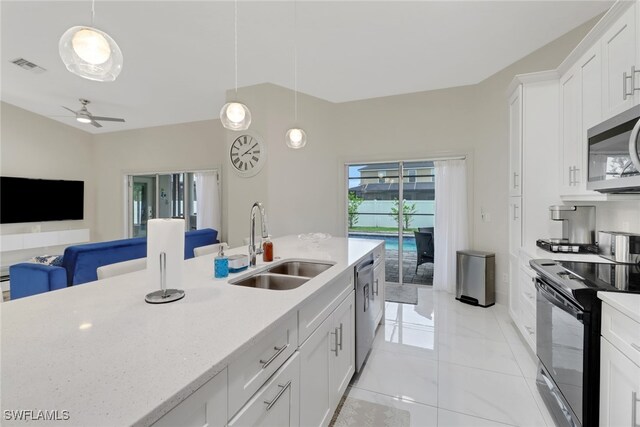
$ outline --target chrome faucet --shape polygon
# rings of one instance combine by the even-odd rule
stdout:
[[[260,213],[262,238],[268,238],[268,234],[266,216],[265,211],[263,205],[259,202],[255,202],[251,208],[250,217],[249,258],[250,259],[249,263],[250,267],[256,267],[256,255],[262,253],[262,249],[260,244],[256,249],[255,238],[255,232],[256,212],[256,208]]]

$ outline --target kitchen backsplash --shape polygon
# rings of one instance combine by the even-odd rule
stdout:
[[[640,234],[640,200],[632,201],[618,201],[596,202],[576,202],[575,205],[589,205],[596,206],[596,231],[620,231]],[[571,204],[571,202],[565,202],[566,205]]]

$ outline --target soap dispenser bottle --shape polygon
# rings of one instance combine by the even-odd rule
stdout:
[[[219,250],[218,256],[215,257],[214,262],[214,274],[215,278],[224,278],[228,277],[229,272],[229,268],[228,257],[224,255],[224,249],[221,243]]]
[[[263,246],[263,261],[266,262],[272,262],[274,258],[273,253],[273,243],[268,237],[264,239]]]

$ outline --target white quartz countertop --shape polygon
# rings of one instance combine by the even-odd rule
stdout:
[[[382,242],[376,240],[333,238],[316,243],[304,242],[293,236],[274,239],[274,256],[282,259],[291,258],[332,261],[335,265],[298,288],[285,291],[266,290],[229,285],[227,281],[252,272],[233,273],[226,279],[213,279],[213,254],[185,261],[183,288],[186,293],[185,299],[168,304],[154,305],[145,303],[144,296],[159,287],[149,282],[145,270],[0,304],[1,336],[1,410],[49,410],[68,411],[70,420],[58,422],[66,426],[150,425],[225,367],[234,355],[246,348],[274,327],[277,322],[293,311],[331,280],[355,264]],[[227,251],[227,254],[247,253],[244,247]],[[264,265],[259,257],[258,268]]]
[[[584,254],[562,253],[556,253],[550,252],[536,246],[524,248],[522,250],[533,259],[550,259],[558,261],[590,262],[595,263],[602,263],[611,264],[612,262],[595,254]]]
[[[640,294],[616,292],[605,292],[601,291],[597,294],[599,299],[631,318],[640,324]]]

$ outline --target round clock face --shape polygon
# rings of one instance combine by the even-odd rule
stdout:
[[[229,160],[235,171],[240,175],[246,177],[252,176],[258,173],[264,164],[266,154],[263,143],[256,135],[244,134],[236,138],[231,145],[229,149]]]

